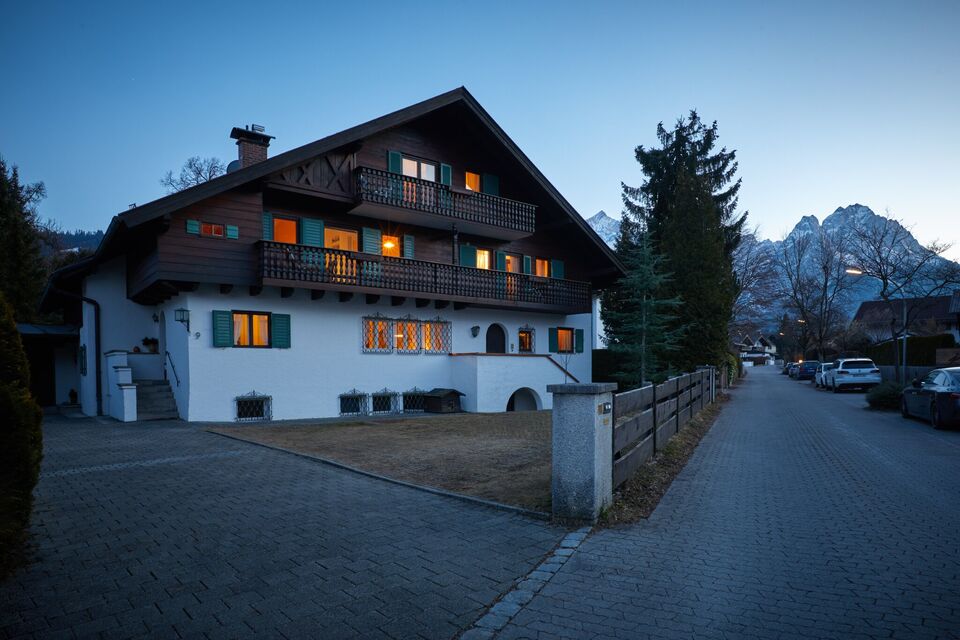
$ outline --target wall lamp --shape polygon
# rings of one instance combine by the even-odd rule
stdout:
[[[470,328],[471,335],[476,338],[479,334],[480,329],[479,325],[475,325]]]
[[[185,328],[189,333],[190,327],[190,310],[181,308],[174,311],[174,317],[177,322],[184,324]]]

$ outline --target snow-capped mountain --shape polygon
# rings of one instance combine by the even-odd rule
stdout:
[[[609,217],[602,209],[599,212],[586,220],[587,222],[601,238],[610,246],[614,247],[620,228],[620,220]]]

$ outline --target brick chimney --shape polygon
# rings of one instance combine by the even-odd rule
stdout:
[[[271,141],[274,137],[264,133],[264,127],[254,124],[244,128],[234,127],[231,132],[230,137],[237,140],[239,166],[243,168],[266,160],[268,156],[267,150]]]

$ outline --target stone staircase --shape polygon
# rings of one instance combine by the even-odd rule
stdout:
[[[167,420],[180,418],[171,388],[167,380],[135,380],[137,400],[137,420]]]

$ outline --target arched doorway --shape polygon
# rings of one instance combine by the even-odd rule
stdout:
[[[491,324],[486,331],[486,353],[506,353],[506,333],[502,326],[498,324]]]
[[[535,411],[540,409],[540,405],[539,398],[535,391],[529,388],[520,388],[511,395],[508,401],[506,409],[508,412],[513,411]]]

